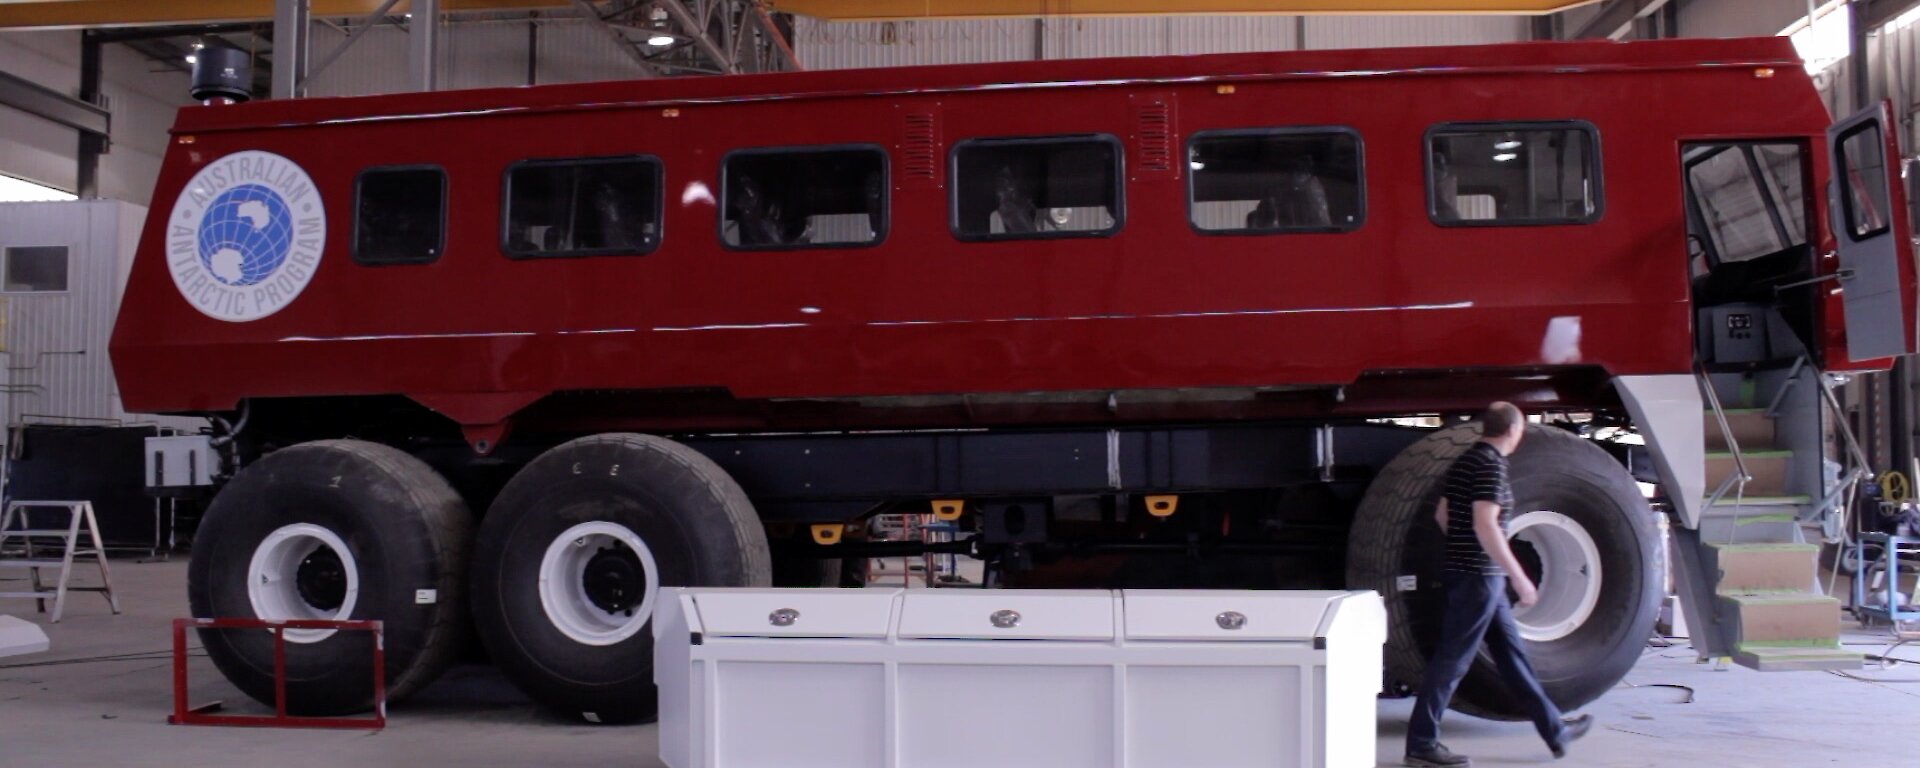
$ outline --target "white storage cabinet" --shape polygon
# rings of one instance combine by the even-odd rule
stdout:
[[[667,589],[654,622],[662,759],[673,768],[1341,768],[1375,765],[1376,695],[1380,691],[1385,612],[1377,593],[1355,591],[1152,591],[724,589]]]

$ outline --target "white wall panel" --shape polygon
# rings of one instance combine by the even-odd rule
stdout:
[[[109,200],[76,202],[0,204],[0,247],[61,246],[68,248],[67,291],[0,294],[0,315],[4,316],[5,387],[0,387],[0,423],[12,424],[24,421],[108,421],[153,423],[154,417],[130,415],[123,411],[107,348],[124,286],[125,273],[146,209]],[[201,420],[158,419],[162,424],[197,429]]]

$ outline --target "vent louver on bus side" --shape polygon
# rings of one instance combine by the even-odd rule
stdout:
[[[1173,102],[1171,96],[1166,94],[1155,94],[1134,97],[1136,157],[1133,164],[1134,178],[1178,177],[1179,165],[1176,161],[1173,136],[1175,132]]]
[[[901,186],[941,187],[940,136],[938,114],[932,111],[917,111],[904,114],[903,137],[900,145],[901,169]]]

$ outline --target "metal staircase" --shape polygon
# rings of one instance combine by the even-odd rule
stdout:
[[[1701,573],[1711,578],[1710,600],[1695,615],[1709,617],[1708,626],[1693,629],[1702,652],[1731,657],[1735,663],[1759,670],[1858,669],[1863,658],[1840,647],[1841,601],[1820,591],[1818,573],[1818,544],[1807,542],[1806,526],[1845,508],[1844,499],[1861,476],[1860,468],[1838,478],[1825,459],[1826,430],[1832,429],[1862,468],[1858,449],[1843,419],[1821,419],[1822,413],[1838,414],[1837,402],[1820,374],[1802,360],[1783,370],[1700,374],[1706,408],[1706,485],[1714,490],[1703,506],[1698,535],[1679,542],[1696,548]]]

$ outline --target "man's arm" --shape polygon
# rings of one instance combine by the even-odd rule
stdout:
[[[1448,501],[1444,495],[1439,499],[1434,515],[1435,514],[1436,523],[1444,536],[1448,531]]]
[[[1537,601],[1537,589],[1512,551],[1500,523],[1501,506],[1491,501],[1475,501],[1473,505],[1474,513],[1474,529],[1479,542],[1491,560],[1505,571],[1518,597],[1517,606],[1529,607]]]

